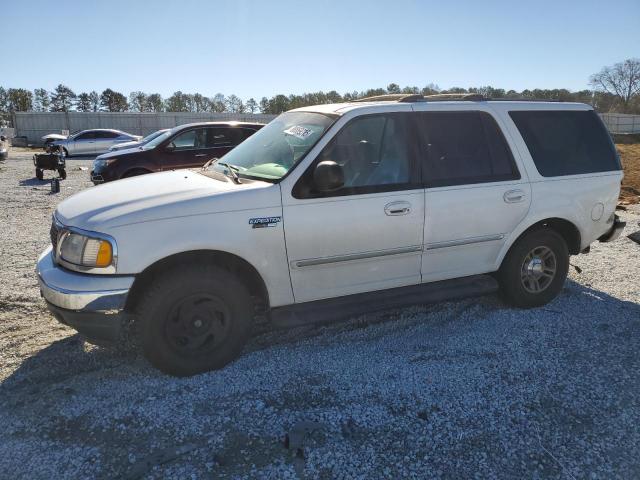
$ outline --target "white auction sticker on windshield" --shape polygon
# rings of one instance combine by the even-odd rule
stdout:
[[[293,126],[283,132],[286,134],[288,134],[296,137],[302,139],[304,139],[310,136],[313,132],[313,131],[309,129],[302,126]]]

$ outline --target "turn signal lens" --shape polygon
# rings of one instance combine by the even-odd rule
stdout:
[[[105,267],[109,266],[112,262],[112,248],[110,243],[106,241],[100,241],[100,244],[98,252],[95,263],[97,267]]]

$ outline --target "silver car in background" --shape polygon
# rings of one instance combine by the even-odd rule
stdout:
[[[162,129],[152,133],[137,141],[133,141],[115,144],[109,148],[109,151],[117,151],[126,149],[130,148],[134,148],[142,146],[154,139],[165,132],[169,131],[171,129]]]
[[[112,146],[126,142],[139,141],[142,137],[117,130],[109,129],[92,129],[80,131],[71,135],[65,139],[56,140],[50,143],[53,145],[62,147],[67,156],[80,155],[96,155],[106,153]]]

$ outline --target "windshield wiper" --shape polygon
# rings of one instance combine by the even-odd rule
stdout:
[[[217,164],[227,168],[230,176],[236,184],[241,184],[239,177],[236,172],[237,168],[227,163],[216,161]]]
[[[214,157],[209,160],[202,166],[202,170],[207,170],[209,166],[211,166],[213,163],[218,161],[219,159],[218,157]]]
[[[232,178],[233,182],[237,184],[241,184],[239,177],[235,170],[238,170],[238,168],[229,164],[224,162],[220,162],[218,157],[214,157],[208,161],[203,165],[202,170],[206,170],[215,163],[221,166],[226,167],[226,171],[222,173],[228,173],[228,177]]]

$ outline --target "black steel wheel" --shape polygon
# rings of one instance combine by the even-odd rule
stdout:
[[[249,336],[253,322],[254,310],[252,298],[240,280],[229,271],[207,264],[176,267],[164,272],[148,287],[137,308],[140,324],[141,343],[145,357],[156,367],[166,373],[178,376],[187,376],[223,367],[239,355]]]

